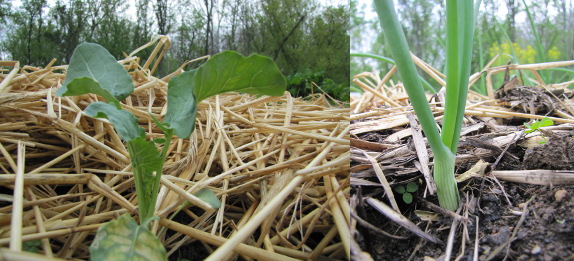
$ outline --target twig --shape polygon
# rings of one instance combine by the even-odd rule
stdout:
[[[377,233],[384,236],[399,240],[404,240],[409,239],[405,237],[397,236],[390,234],[382,230],[375,226],[364,220],[353,212],[351,212],[351,217],[358,221],[359,224],[367,228],[373,232]]]
[[[464,217],[458,214],[434,204],[433,203],[421,198],[416,199],[428,208],[432,210],[440,213],[446,216],[448,216],[456,220],[461,220],[465,223],[469,221]]]
[[[369,160],[372,165],[377,177],[382,185],[384,189],[388,199],[390,202],[392,207],[395,211],[399,211],[399,209],[395,199],[394,194],[378,162],[372,157],[365,152],[363,150],[363,152],[367,159],[369,159]]]
[[[410,123],[412,131],[412,135],[415,146],[415,149],[420,162],[421,167],[421,171],[425,179],[428,191],[430,195],[434,195],[436,190],[436,186],[433,179],[431,177],[431,173],[429,167],[429,157],[420,126],[418,124],[412,113],[407,113],[407,117]]]
[[[444,243],[438,238],[423,231],[417,226],[415,224],[399,213],[396,212],[392,209],[382,202],[373,198],[366,198],[366,202],[370,205],[388,218],[395,222],[399,225],[413,233],[418,236],[434,243],[444,245]]]
[[[457,227],[460,221],[460,219],[453,219],[447,242],[445,253],[445,257],[444,257],[443,261],[449,261],[451,257],[451,253],[453,248],[454,241]],[[458,215],[462,209],[463,205],[461,205],[457,211],[456,214]]]
[[[479,254],[478,251],[479,253],[478,247],[479,249],[479,217],[477,216],[475,216],[476,225],[475,230],[475,241],[473,255],[473,261],[478,261]]]

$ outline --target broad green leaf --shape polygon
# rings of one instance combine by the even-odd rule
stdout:
[[[206,188],[203,188],[195,193],[194,192],[194,196],[206,202],[211,206],[216,209],[220,209],[221,204],[214,192]]]
[[[156,261],[167,260],[166,250],[160,240],[145,226],[138,226],[132,217],[127,213],[114,220],[109,222],[99,228],[93,242],[90,247],[91,261],[123,260],[128,261],[138,261],[151,260]]]
[[[101,87],[99,83],[93,79],[89,77],[79,77],[81,78],[76,78],[70,81],[67,86],[67,91],[64,96],[74,96],[81,95],[89,93],[93,93],[98,95],[104,98],[107,103],[112,103],[119,109],[121,109],[121,106],[118,100],[107,90]],[[62,90],[62,87],[58,91]]]
[[[394,188],[396,192],[400,193],[401,194],[405,193],[405,191],[406,191],[404,186],[400,185]]]
[[[232,91],[273,96],[280,96],[284,94],[286,84],[286,80],[280,72],[276,64],[269,58],[259,55],[253,55],[245,57],[234,51],[225,51],[211,57],[208,61],[199,68],[194,78],[193,92],[197,102],[214,95]]]
[[[402,197],[403,197],[403,201],[408,204],[412,203],[413,197],[410,193],[404,193]]]
[[[196,73],[196,70],[192,70],[183,73],[171,79],[168,84],[168,106],[166,115],[164,119],[164,123],[168,123],[178,137],[183,138],[188,138],[193,131],[195,126],[195,121],[197,110],[197,104],[193,94],[194,77]]]
[[[131,113],[127,111],[119,109],[113,105],[103,102],[94,102],[87,107],[85,111],[88,116],[99,118],[106,118],[113,124],[116,131],[124,140],[129,141],[134,139],[138,137],[145,137],[145,130],[138,125],[137,118]]]
[[[134,91],[134,85],[130,76],[127,72],[105,48],[97,44],[85,42],[76,47],[72,55],[68,68],[66,78],[62,86],[57,92],[57,96],[71,96],[90,93],[90,90],[79,84],[69,85],[76,79],[86,77],[93,79],[100,87],[105,90],[118,100],[122,100],[129,96]],[[111,101],[104,97],[109,103]]]
[[[406,189],[407,192],[416,192],[418,189],[418,187],[416,183],[412,182],[411,182],[407,184]]]
[[[132,166],[135,182],[138,200],[138,207],[140,216],[140,220],[145,220],[153,216],[160,183],[161,174],[163,167],[164,159],[153,141],[146,141],[144,137],[138,137],[127,142],[128,147],[128,151],[131,157]]]

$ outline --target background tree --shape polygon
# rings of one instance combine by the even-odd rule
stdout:
[[[173,13],[169,10],[173,9],[169,6],[168,0],[156,0],[155,11],[156,16],[157,20],[158,34],[163,35],[167,35],[170,31],[172,27],[173,23]]]
[[[153,20],[150,19],[150,1],[144,0],[136,0],[136,17],[137,15],[136,23],[134,29],[133,37],[132,46],[141,46],[148,42],[152,39],[153,35],[152,30],[153,24]],[[150,52],[144,54],[149,55]]]
[[[272,58],[293,83],[291,89],[301,96],[320,91],[310,83],[316,83],[326,92],[343,100],[348,99],[349,59],[349,11],[348,4],[321,6],[317,0],[261,0],[159,0],[151,1],[135,0],[131,2],[116,0],[59,0],[54,3],[44,0],[26,0],[7,17],[5,35],[0,35],[0,53],[7,58],[18,60],[23,64],[43,66],[53,58],[58,58],[57,64],[68,64],[73,48],[83,41],[96,42],[108,49],[116,58],[121,59],[127,53],[146,43],[158,34],[169,35],[172,46],[164,57],[157,72],[161,76],[171,73],[185,61],[206,55],[212,55],[227,49],[235,50],[245,55],[258,53]],[[137,54],[144,60],[150,55],[151,47]],[[5,12],[2,7],[5,0],[0,0],[0,20]],[[187,70],[199,66],[202,62],[189,64]]]
[[[58,46],[59,52],[59,56],[64,63],[69,63],[72,54],[75,47],[81,43],[79,39],[82,39],[82,34],[86,28],[86,19],[87,11],[83,3],[79,0],[67,2],[67,4],[59,0],[50,12],[55,24],[55,31],[51,34],[46,34],[48,41]]]

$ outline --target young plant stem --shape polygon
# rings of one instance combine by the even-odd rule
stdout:
[[[428,102],[414,63],[411,58],[407,41],[395,12],[392,0],[376,0],[375,4],[381,24],[384,29],[384,33],[389,43],[395,63],[413,107],[422,127],[424,132],[428,139],[432,147],[436,147],[437,151],[449,151],[441,142],[438,128]]]
[[[445,111],[442,136],[440,135],[431,111],[415,66],[411,58],[407,41],[396,14],[392,0],[376,0],[375,4],[380,21],[397,67],[416,114],[426,135],[434,155],[434,175],[440,205],[452,211],[457,209],[460,201],[456,182],[454,178],[454,162],[464,115],[471,58],[475,15],[473,1],[467,1],[447,0],[447,8],[447,87]]]
[[[451,151],[454,155],[456,153],[465,109],[468,87],[468,79],[470,72],[472,48],[474,16],[472,1],[466,1],[448,0],[446,5],[447,13],[447,50],[446,73],[447,79],[445,109],[442,136],[442,141]]]

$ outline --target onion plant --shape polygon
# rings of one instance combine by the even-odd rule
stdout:
[[[416,114],[426,135],[434,155],[434,178],[437,188],[439,204],[443,207],[453,211],[457,209],[460,201],[454,174],[454,163],[464,114],[471,62],[472,47],[475,18],[474,9],[478,10],[479,0],[474,5],[472,0],[446,0],[446,73],[447,79],[445,109],[442,131],[440,133],[435,121],[414,63],[411,58],[407,41],[394,9],[393,0],[374,0],[379,19],[399,73]]]

